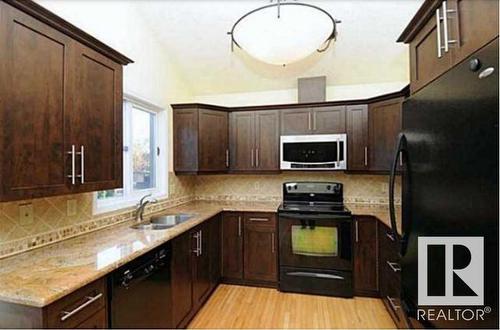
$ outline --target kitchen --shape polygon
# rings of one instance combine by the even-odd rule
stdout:
[[[498,328],[498,62],[498,0],[356,1],[234,1],[145,1],[37,1],[3,0],[0,9],[0,119],[0,328]],[[454,313],[458,307],[486,311],[475,318],[434,318],[434,309]],[[484,283],[475,284],[466,270],[480,269],[473,277],[484,277]]]

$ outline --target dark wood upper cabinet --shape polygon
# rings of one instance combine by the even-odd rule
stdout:
[[[240,172],[247,171],[251,172],[262,171],[279,171],[279,112],[275,110],[269,111],[241,112],[230,112],[230,169],[234,172]]]
[[[368,115],[369,127],[369,169],[372,171],[390,171],[392,164],[397,141],[397,137],[400,132],[402,127],[401,116],[403,98],[395,98],[397,99],[388,100],[374,103],[369,105]]]
[[[348,157],[348,170],[354,171],[359,170],[364,171],[369,169],[368,158],[368,105],[355,105],[353,106],[347,106],[346,113],[346,125],[348,148],[347,159]]]
[[[275,214],[247,213],[244,217],[244,280],[277,282],[277,249],[276,226]]]
[[[174,149],[174,168],[175,172],[180,173],[192,174],[199,173],[218,173],[227,171],[229,164],[228,133],[228,113],[225,111],[221,111],[206,109],[199,107],[178,109],[173,105]]]
[[[312,128],[312,116],[311,112],[309,108],[298,108],[296,109],[286,109],[280,111],[281,120],[281,135],[294,135],[311,134]]]
[[[0,201],[16,200],[120,187],[122,180],[122,119],[122,66],[131,61],[55,15],[31,1],[1,1],[0,6],[0,46],[2,53],[0,60],[0,148],[3,156],[0,161]],[[74,160],[70,154],[73,144],[77,153]],[[68,176],[75,176],[75,182]],[[85,153],[80,154],[82,146]]]
[[[70,136],[67,151],[71,152],[71,147],[75,146],[77,154],[76,159],[76,184],[73,189],[78,192],[104,190],[123,186],[122,181],[123,172],[122,167],[122,152],[123,148],[122,131],[123,124],[122,66],[91,49],[81,44],[74,44],[75,55],[71,57],[74,62],[71,82],[72,94],[68,116],[68,121],[67,131]],[[67,157],[68,168],[71,168],[71,157]]]
[[[410,87],[412,94],[444,73],[498,36],[498,1],[484,0],[426,0],[399,38],[398,42],[408,43],[410,47]]]
[[[234,171],[253,171],[255,164],[255,112],[234,112],[229,114],[230,118],[230,168]]]
[[[243,219],[242,214],[238,213],[226,213],[223,214],[222,221],[222,279],[237,279],[241,280],[243,276]]]
[[[206,172],[223,172],[227,170],[229,166],[228,153],[228,113],[224,111],[219,111],[203,109],[199,109],[199,137],[198,141],[199,145],[199,171]]]
[[[345,106],[321,106],[319,107],[307,108],[289,109],[281,110],[281,134],[284,135],[321,134],[330,134],[345,133],[346,110]]]
[[[312,108],[312,127],[314,134],[337,134],[346,133],[346,106],[333,106],[329,107],[324,107]]]
[[[258,171],[279,171],[280,130],[279,111],[275,110],[271,110],[269,111],[261,111],[255,112],[255,138],[256,160],[255,164]]]
[[[456,10],[456,14],[450,16],[450,26],[455,32],[453,38],[457,40],[457,46],[454,50],[454,62],[458,63],[494,39],[499,36],[499,1],[495,0],[451,0],[449,5],[451,10]]]
[[[377,219],[372,217],[355,217],[354,222],[354,236],[353,240],[354,244],[354,289],[356,295],[373,296],[378,296],[378,271],[377,273],[378,251],[377,228],[378,223]]]

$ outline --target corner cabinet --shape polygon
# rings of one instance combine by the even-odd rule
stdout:
[[[229,167],[228,124],[228,111],[223,111],[210,109],[199,106],[179,108],[173,105],[174,149],[174,171],[179,174],[216,173],[222,173],[227,171]]]
[[[120,54],[33,2],[0,1],[0,47],[2,54],[0,62],[0,148],[2,155],[0,162],[0,201],[7,201],[116,188],[122,186],[122,66],[133,62]]]

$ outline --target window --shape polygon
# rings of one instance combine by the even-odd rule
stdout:
[[[167,168],[166,133],[167,121],[165,111],[159,107],[133,96],[126,95],[124,100],[123,151],[123,188],[111,190],[100,191],[95,194],[94,213],[101,213],[135,205],[140,198],[148,193],[156,197],[165,197],[167,193]]]

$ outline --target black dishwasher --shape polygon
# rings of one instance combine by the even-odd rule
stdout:
[[[111,328],[172,328],[170,267],[171,251],[170,243],[167,244],[148,253],[132,261],[116,270],[109,278],[110,284],[109,304],[110,310],[109,319]]]

